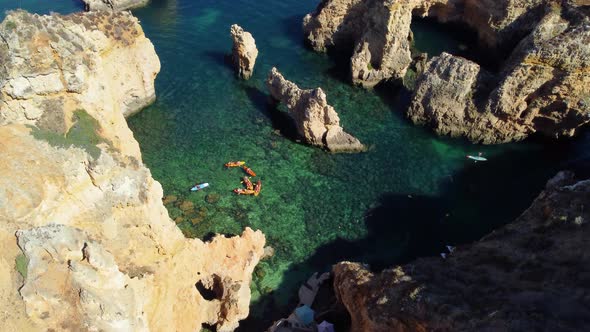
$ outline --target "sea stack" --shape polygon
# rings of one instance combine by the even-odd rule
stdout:
[[[239,25],[235,24],[231,26],[230,30],[233,41],[232,56],[232,60],[234,67],[235,67],[240,78],[247,80],[252,76],[258,52],[254,39],[251,33],[247,32]]]
[[[275,67],[270,72],[266,83],[272,97],[286,105],[292,118],[294,120],[299,133],[304,139],[307,144],[322,147],[334,153],[349,152],[353,153],[365,151],[366,147],[356,138],[345,132],[341,126],[339,117],[333,107],[328,104],[326,95],[321,88],[311,89],[307,90],[301,89],[295,84],[285,79]]]

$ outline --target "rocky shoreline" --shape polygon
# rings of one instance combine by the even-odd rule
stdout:
[[[587,239],[590,234],[588,223],[590,215],[586,205],[590,200],[590,180],[576,180],[571,172],[561,172],[548,182],[546,188],[523,214],[513,222],[495,231],[473,244],[458,247],[445,259],[438,257],[422,258],[402,266],[396,266],[379,273],[373,273],[360,263],[340,262],[333,267],[334,289],[339,300],[347,309],[352,321],[350,331],[531,331],[536,330],[559,331],[573,331],[583,329],[590,323],[590,295],[588,285],[590,275]]]
[[[233,331],[248,314],[252,271],[262,256],[265,238],[261,232],[246,228],[242,235],[229,238],[219,235],[208,242],[185,238],[170,218],[162,202],[162,188],[143,164],[138,144],[124,118],[155,100],[154,81],[160,69],[159,59],[137,20],[128,12],[100,11],[67,15],[36,15],[14,10],[0,25],[0,57],[2,61],[0,97],[0,191],[0,279],[2,283],[0,293],[1,325],[4,329],[18,331],[79,331],[88,329],[138,331],[196,331],[204,324],[216,326],[218,331]]]
[[[431,17],[443,22],[458,22],[468,25],[478,32],[481,43],[498,52],[510,50],[498,73],[487,72],[475,62],[449,54],[433,57],[419,74],[407,115],[414,123],[427,125],[440,135],[463,136],[475,143],[494,144],[521,140],[535,133],[557,138],[574,136],[580,128],[590,123],[590,46],[590,23],[587,6],[575,1],[553,2],[538,0],[521,4],[508,0],[477,6],[475,2],[435,0],[430,1],[354,0],[323,0],[315,11],[304,18],[303,27],[306,39],[315,51],[325,51],[329,48],[353,45],[353,55],[350,60],[351,82],[369,88],[388,80],[403,80],[413,62],[411,49],[412,37],[410,26],[413,16]],[[490,17],[486,22],[480,18]]]

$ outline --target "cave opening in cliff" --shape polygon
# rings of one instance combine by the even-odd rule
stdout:
[[[195,285],[196,288],[202,297],[207,301],[220,300],[222,299],[224,291],[222,281],[220,276],[213,274],[212,276],[204,278],[198,281]]]
[[[412,54],[414,58],[421,53],[427,53],[429,58],[439,55],[444,52],[459,56],[475,62],[490,72],[498,72],[507,55],[501,55],[498,50],[493,50],[483,45],[479,40],[477,31],[465,24],[460,22],[449,22],[441,23],[437,19],[430,17],[420,17],[415,12],[411,24],[412,38]]]
[[[217,329],[216,325],[206,324],[208,323],[203,323],[201,326],[201,332],[217,332]]]

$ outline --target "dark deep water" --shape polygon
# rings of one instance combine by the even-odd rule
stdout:
[[[445,245],[470,242],[517,217],[531,202],[551,176],[561,169],[572,169],[590,175],[590,132],[576,139],[554,142],[538,139],[498,146],[476,146],[457,139],[440,138],[425,129],[414,126],[404,119],[397,91],[389,86],[369,92],[346,84],[346,68],[330,57],[312,52],[303,46],[301,18],[316,7],[317,1],[171,0],[153,0],[148,7],[134,11],[155,47],[163,66],[156,83],[157,102],[130,119],[129,123],[142,149],[144,161],[164,188],[165,194],[177,196],[178,200],[167,206],[171,216],[187,236],[205,238],[212,233],[239,234],[246,226],[262,230],[277,254],[257,267],[253,283],[252,318],[242,325],[245,331],[263,330],[284,311],[301,283],[314,271],[325,271],[338,260],[363,261],[378,269],[425,255],[437,255]],[[286,78],[305,88],[321,86],[340,115],[342,126],[372,148],[366,154],[334,155],[293,142],[288,118],[269,105],[264,79],[272,66],[277,66]],[[229,27],[236,22],[253,34],[260,52],[254,75],[248,82],[239,81],[223,58],[231,49]],[[469,45],[460,34],[425,21],[413,25],[417,48],[434,55],[444,50],[453,53],[465,52]],[[223,169],[224,162],[244,159],[264,183],[260,197],[237,197],[230,190],[240,186],[241,171]],[[39,13],[79,11],[82,7],[78,1],[0,1],[1,10],[19,7]],[[196,182],[209,182],[212,186],[203,192],[189,193],[188,188]],[[465,159],[465,155],[482,152],[490,161],[477,163]],[[178,208],[178,203],[186,200],[193,202],[196,208],[187,213]]]

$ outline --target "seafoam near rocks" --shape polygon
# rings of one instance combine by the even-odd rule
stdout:
[[[124,331],[196,331],[204,324],[215,325],[218,331],[232,331],[248,314],[251,274],[263,253],[264,234],[247,228],[242,235],[229,238],[219,236],[206,243],[196,239],[186,239],[170,218],[162,203],[162,188],[142,163],[138,145],[127,125],[124,116],[140,109],[154,98],[153,82],[160,66],[152,45],[145,37],[136,19],[128,13],[92,12],[83,14],[39,16],[20,11],[9,13],[0,26],[0,57],[2,61],[0,97],[0,294],[0,327],[15,331],[79,331],[83,330]]]
[[[243,30],[243,28],[235,24],[231,26],[230,31],[233,40],[232,55],[232,62],[240,78],[248,79],[252,76],[258,52],[254,39],[250,33]]]
[[[266,83],[272,97],[277,100],[285,104],[297,127],[299,133],[304,139],[306,143],[316,146],[324,147],[332,152],[360,152],[366,149],[360,141],[351,135],[345,132],[340,125],[340,120],[334,108],[328,104],[326,95],[321,88],[306,90],[301,89],[295,84],[287,80],[280,74],[276,68],[272,68]]]

